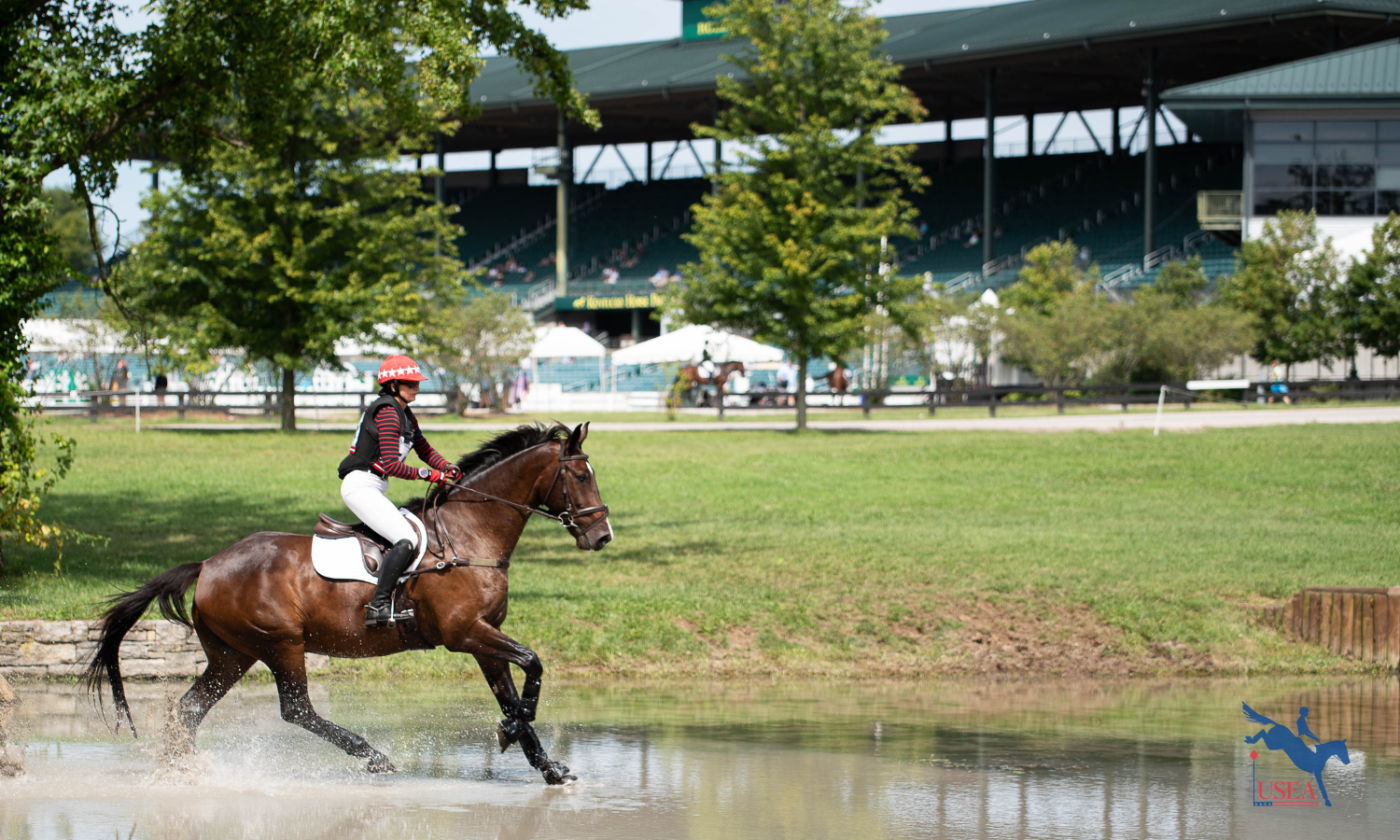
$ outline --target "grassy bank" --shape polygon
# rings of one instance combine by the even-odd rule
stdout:
[[[1064,672],[1087,673],[1317,671],[1349,667],[1319,649],[1287,643],[1249,623],[1247,607],[1312,584],[1399,585],[1400,426],[1378,425],[1220,430],[1153,438],[1147,432],[1039,434],[949,432],[925,435],[745,433],[593,434],[587,447],[614,515],[616,542],[599,555],[577,552],[555,525],[532,523],[516,556],[508,633],[537,648],[553,669],[664,672],[883,674]],[[78,466],[49,501],[48,515],[111,538],[107,545],[70,547],[56,575],[52,556],[8,545],[0,614],[6,617],[92,617],[103,594],[137,584],[174,563],[199,560],[256,529],[308,531],[317,511],[342,515],[334,469],[346,445],[345,434],[150,432],[135,437],[126,426],[63,421],[58,428],[79,438]],[[347,670],[459,673],[466,663],[442,651],[339,666]],[[475,445],[482,433],[435,433],[434,444],[452,455]],[[422,485],[399,484],[391,492],[402,499]]]

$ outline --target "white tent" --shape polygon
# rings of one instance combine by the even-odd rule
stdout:
[[[689,325],[658,337],[615,352],[612,357],[613,365],[640,365],[670,363],[699,363],[707,346],[714,361],[720,363],[734,361],[750,364],[780,362],[784,356],[783,350],[703,325]]]
[[[606,347],[578,328],[562,326],[537,327],[536,334],[536,341],[528,356],[533,359],[560,358],[568,357],[577,358],[603,358],[606,354]]]

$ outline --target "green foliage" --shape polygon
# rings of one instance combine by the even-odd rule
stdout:
[[[1315,212],[1284,211],[1265,223],[1262,236],[1245,241],[1240,250],[1238,272],[1222,284],[1222,297],[1230,306],[1256,316],[1256,335],[1249,354],[1262,365],[1277,361],[1290,364],[1319,359],[1326,361],[1348,354],[1347,342],[1339,328],[1335,304],[1340,282],[1339,260],[1330,238],[1323,240],[1318,235]]]
[[[75,439],[54,433],[47,440],[34,429],[39,420],[36,413],[12,413],[0,428],[0,572],[5,570],[4,542],[8,541],[48,549],[55,548],[54,573],[62,571],[64,541],[92,542],[96,538],[58,522],[40,519],[40,508],[44,498],[71,469],[76,447]],[[41,446],[46,442],[53,446],[53,465],[48,467],[37,466]],[[15,399],[12,376],[6,376],[0,399],[8,401]]]
[[[266,362],[283,370],[285,428],[294,428],[294,414],[289,412],[291,373],[336,361],[335,342],[346,337],[381,342],[380,324],[395,324],[400,331],[413,331],[419,320],[425,293],[444,292],[464,278],[459,261],[435,249],[458,234],[445,208],[422,201],[419,175],[389,168],[390,160],[365,155],[355,143],[336,143],[335,130],[348,125],[332,116],[323,124],[303,123],[303,134],[293,137],[285,161],[259,158],[237,148],[215,151],[209,168],[184,179],[178,188],[150,196],[146,236],[114,279],[114,289],[133,312],[161,317],[169,335],[161,336],[200,355],[227,348],[240,348],[251,362]],[[345,150],[339,155],[313,156],[318,149]]]
[[[1000,301],[1002,305],[1020,312],[1033,312],[1044,315],[1052,313],[1059,301],[1072,294],[1084,284],[1091,286],[1098,281],[1097,265],[1091,266],[1087,272],[1074,263],[1079,249],[1071,239],[1060,242],[1044,243],[1033,248],[1026,254],[1025,263],[1018,273],[1018,281],[1003,293]]]
[[[1083,383],[1105,364],[1113,348],[1111,325],[1115,313],[1106,298],[1100,295],[1089,282],[1081,281],[1069,290],[1045,301],[1046,312],[1033,307],[1008,312],[1000,323],[1004,339],[1003,352],[1007,360],[1029,370],[1047,386],[1056,387]]]
[[[493,404],[511,374],[528,355],[534,341],[534,323],[528,314],[514,303],[511,296],[497,291],[471,289],[425,299],[421,319],[422,327],[414,337],[413,350],[421,354],[423,362],[435,368],[455,407],[462,384],[482,386],[482,405]]]
[[[1349,272],[1341,295],[1344,330],[1352,334],[1357,343],[1370,349],[1378,355],[1392,357],[1400,355],[1400,217],[1393,211],[1386,220],[1373,229],[1373,248],[1365,254],[1365,258],[1353,264]]]
[[[918,121],[924,112],[912,94],[898,83],[899,67],[886,60],[882,48],[885,35],[864,1],[847,7],[836,0],[807,0],[778,5],[766,0],[732,0],[705,9],[735,39],[748,40],[742,51],[726,58],[737,72],[720,76],[718,95],[727,104],[714,127],[694,126],[697,135],[736,144],[741,165],[716,176],[716,192],[694,208],[695,223],[687,239],[700,251],[700,261],[682,267],[686,280],[671,303],[680,319],[739,330],[784,348],[801,367],[817,355],[837,358],[862,342],[867,315],[880,308],[904,322],[903,302],[915,285],[879,265],[886,257],[881,240],[912,235],[913,210],[901,194],[904,187],[921,188],[925,179],[908,160],[910,147],[877,144],[878,130],[900,119]],[[805,387],[798,385],[798,425],[805,426]]]
[[[75,277],[84,280],[96,273],[97,265],[85,206],[75,199],[69,190],[45,189],[42,194],[50,206],[48,214],[49,229],[57,238],[61,256]],[[105,247],[105,243],[99,236],[99,244]]]

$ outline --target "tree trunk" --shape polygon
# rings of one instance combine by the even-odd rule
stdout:
[[[295,370],[288,368],[282,369],[281,418],[281,429],[285,432],[296,431],[295,401]]]
[[[795,374],[795,388],[797,415],[797,422],[796,426],[798,430],[806,430],[807,423],[806,384],[805,384],[808,361],[806,355],[800,355],[797,360],[798,369]]]

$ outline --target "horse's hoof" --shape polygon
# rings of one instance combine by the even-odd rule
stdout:
[[[496,732],[497,742],[501,752],[505,752],[510,746],[517,742],[520,736],[520,723],[513,719],[506,719],[499,722]]]
[[[569,768],[564,764],[552,761],[550,765],[543,773],[546,783],[550,785],[561,785],[571,781],[577,780],[577,776],[570,772]]]
[[[396,768],[387,757],[382,754],[377,754],[370,757],[368,763],[368,771],[375,774],[390,774],[398,772]]]

